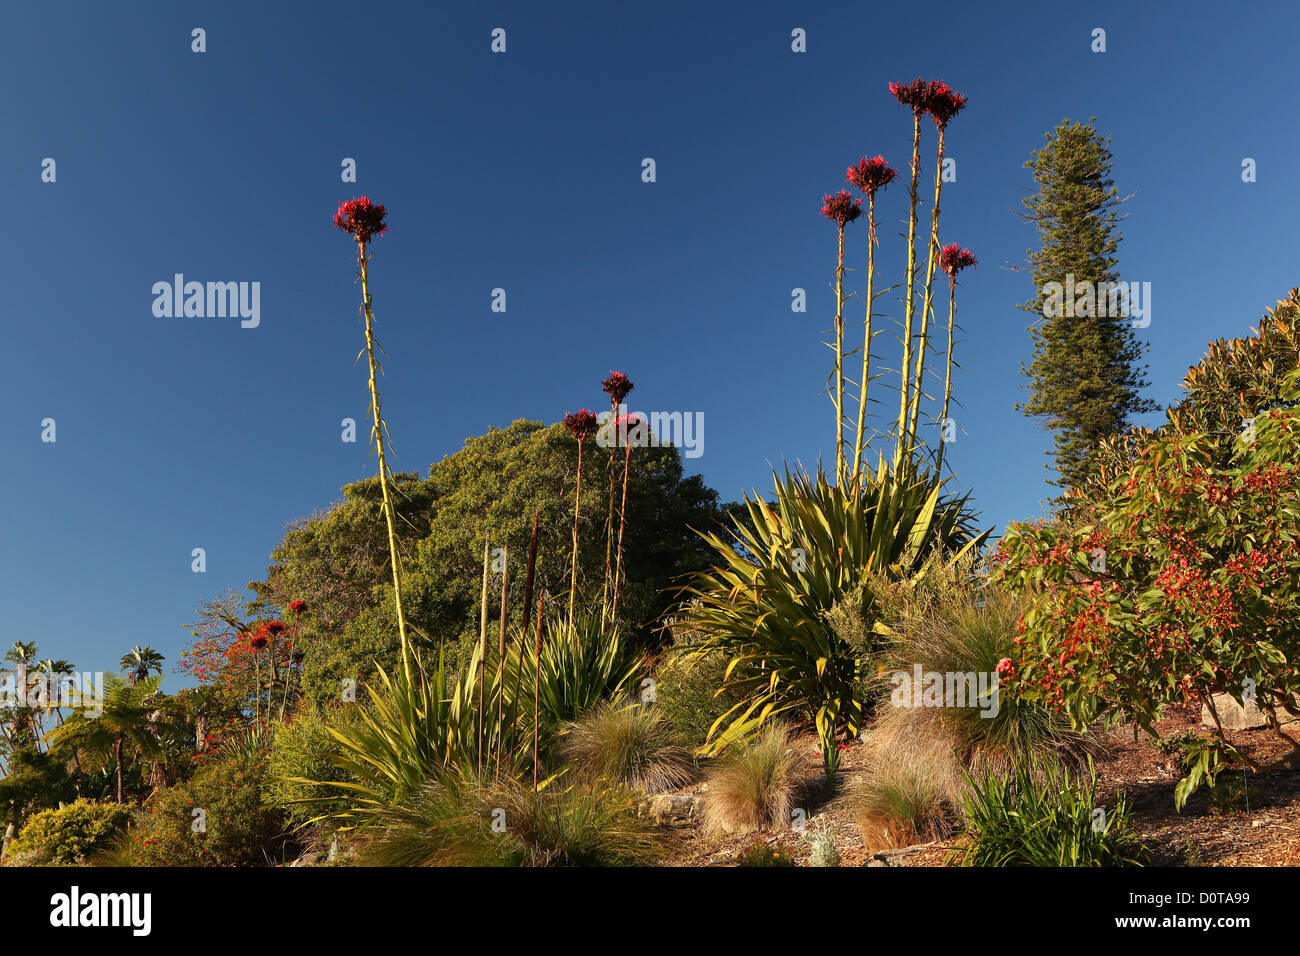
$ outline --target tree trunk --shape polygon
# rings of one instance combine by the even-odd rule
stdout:
[[[120,735],[116,741],[115,745],[116,767],[116,798],[118,803],[123,802],[123,785],[122,762],[123,739]]]

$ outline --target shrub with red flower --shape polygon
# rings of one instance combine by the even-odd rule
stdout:
[[[386,212],[384,204],[372,204],[366,196],[339,203],[339,207],[334,217],[336,227],[352,236],[358,243],[366,244],[375,236],[382,236],[390,231],[385,222]]]
[[[1292,407],[1274,409],[1258,416],[1254,441],[1171,430],[1147,443],[1130,469],[1110,482],[1108,500],[1066,523],[1011,526],[998,547],[1001,573],[1038,594],[1033,607],[1022,620],[1014,693],[1061,707],[1080,728],[1110,714],[1121,715],[1151,732],[1164,706],[1180,702],[1217,711],[1215,695],[1228,694],[1240,703],[1249,691],[1263,710],[1295,710],[1300,683],[1300,557],[1294,545],[1300,538],[1300,468],[1293,453],[1300,422],[1300,392],[1293,377],[1281,400]],[[1252,761],[1231,747],[1221,732],[1202,762],[1193,761],[1175,793],[1180,806],[1202,781],[1210,782],[1226,760]],[[1230,467],[1216,467],[1227,452]]]
[[[847,191],[842,190],[833,195],[825,195],[820,213],[835,222],[841,228],[854,221],[862,214],[861,205],[862,200],[854,200]]]

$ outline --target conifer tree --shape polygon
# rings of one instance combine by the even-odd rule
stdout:
[[[1089,456],[1100,441],[1124,429],[1130,416],[1157,410],[1157,405],[1144,397],[1146,365],[1138,366],[1146,349],[1134,333],[1132,316],[1103,307],[1107,296],[1097,296],[1097,307],[1089,308],[1084,297],[1064,308],[1048,308],[1050,282],[1078,290],[1120,280],[1117,253],[1121,235],[1117,210],[1123,201],[1111,177],[1112,159],[1108,138],[1100,137],[1093,125],[1066,120],[1046,135],[1047,143],[1024,164],[1033,171],[1037,192],[1024,200],[1025,217],[1036,224],[1042,246],[1029,254],[1036,296],[1019,307],[1037,316],[1029,328],[1034,340],[1033,360],[1021,369],[1030,380],[1031,399],[1015,407],[1055,432],[1053,452],[1059,488],[1077,487],[1095,467]]]

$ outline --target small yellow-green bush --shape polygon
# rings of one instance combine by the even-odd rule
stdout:
[[[83,798],[62,807],[39,812],[30,817],[17,839],[11,844],[7,860],[12,865],[72,864],[81,862],[92,851],[107,843],[129,820],[132,811],[128,805],[116,803],[95,803]]]

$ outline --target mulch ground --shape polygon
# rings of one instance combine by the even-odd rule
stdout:
[[[1267,769],[1261,773],[1245,773],[1246,787],[1234,779],[1232,786],[1222,785],[1213,791],[1205,787],[1192,796],[1181,813],[1174,810],[1174,788],[1181,775],[1177,757],[1163,754],[1146,734],[1121,727],[1107,737],[1108,755],[1097,763],[1100,798],[1109,806],[1120,793],[1131,806],[1134,831],[1150,850],[1153,864],[1171,866],[1300,866],[1300,772],[1282,761],[1290,747],[1269,730],[1228,732],[1228,739]],[[695,867],[736,865],[744,853],[758,841],[787,850],[798,865],[809,865],[811,846],[803,835],[787,827],[778,832],[709,836],[696,826],[671,830],[672,851],[667,865]],[[796,738],[802,773],[814,795],[800,802],[810,817],[816,813],[836,839],[841,866],[864,866],[875,855],[867,851],[855,821],[814,785],[823,775],[816,736],[808,734]],[[890,865],[941,866],[959,836],[892,859]],[[1175,708],[1157,727],[1163,738],[1201,729],[1199,714]],[[840,769],[842,785],[864,769],[863,748],[857,745],[843,752]],[[678,792],[702,792],[699,785]]]

